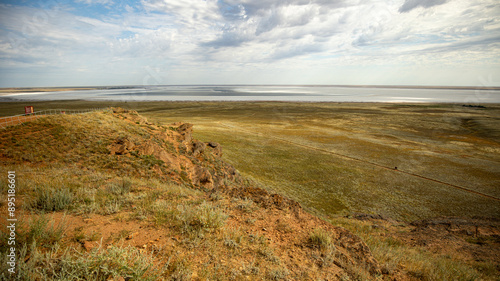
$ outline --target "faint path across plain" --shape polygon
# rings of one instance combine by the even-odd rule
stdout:
[[[398,169],[394,167],[390,167],[383,165],[367,160],[354,157],[336,152],[329,150],[316,147],[292,141],[282,138],[270,135],[265,135],[258,132],[254,132],[235,126],[218,122],[222,126],[233,130],[237,130],[249,134],[256,134],[260,137],[265,137],[297,146],[333,155],[347,159],[368,164],[384,169],[400,173],[441,184],[474,194],[491,199],[498,201],[500,201],[500,198],[490,195],[476,191],[466,187],[460,186],[439,180],[420,175],[414,173],[408,172]]]

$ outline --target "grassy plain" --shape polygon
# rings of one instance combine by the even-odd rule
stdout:
[[[225,159],[246,175],[267,187],[293,198],[312,211],[326,216],[347,212],[375,213],[406,221],[438,216],[500,216],[500,141],[500,106],[490,105],[485,108],[470,108],[459,105],[413,104],[257,103],[172,103],[143,106],[141,113],[149,118],[163,122],[181,120],[195,124],[196,137],[200,139],[212,139],[222,144],[225,152]]]
[[[355,212],[379,214],[406,221],[439,216],[500,216],[500,106],[470,107],[453,104],[330,103],[230,102],[136,102],[129,103],[107,102],[63,101],[34,103],[36,109],[55,108],[72,109],[108,105],[134,109],[149,119],[163,124],[181,121],[195,124],[195,138],[212,140],[221,143],[224,149],[224,159],[235,166],[239,171],[266,187],[294,199],[311,211],[326,217]],[[11,109],[22,105],[15,103],[1,103],[0,110]]]
[[[383,222],[368,222],[349,219],[341,216],[355,212],[378,214],[407,221],[446,215],[500,217],[499,205],[500,155],[499,130],[500,106],[464,107],[460,105],[293,103],[225,103],[175,102],[136,103],[67,101],[59,102],[28,103],[36,109],[80,109],[108,106],[119,106],[136,110],[151,121],[164,124],[180,121],[193,123],[195,139],[220,142],[223,146],[224,160],[233,164],[243,175],[251,178],[263,187],[293,198],[310,211],[352,231],[363,239],[387,272],[416,277],[405,280],[495,280],[499,267],[488,261],[463,262],[462,253],[441,254],[416,246],[409,246],[388,232],[397,232],[409,236],[411,230],[408,226]],[[96,125],[113,120],[75,117],[70,120],[55,118],[37,121],[46,125],[49,131],[33,132],[33,137],[40,140],[36,147],[29,141],[16,142],[7,152],[22,160],[48,163],[43,168],[25,165],[9,167],[30,180],[21,182],[20,195],[34,200],[26,203],[27,211],[45,212],[68,210],[70,223],[51,223],[47,217],[31,215],[32,220],[19,235],[20,242],[28,246],[33,240],[53,252],[36,254],[36,250],[25,249],[31,256],[23,266],[32,268],[32,263],[42,264],[54,259],[69,272],[81,276],[89,275],[79,270],[110,262],[109,256],[133,257],[145,254],[134,248],[107,248],[104,253],[91,250],[77,259],[57,252],[62,227],[75,228],[77,219],[72,216],[88,217],[96,230],[84,228],[66,232],[64,237],[80,244],[95,244],[106,235],[117,241],[125,240],[132,232],[104,233],[113,225],[127,223],[126,228],[139,230],[139,223],[148,222],[148,231],[156,231],[156,226],[169,225],[168,237],[186,237],[179,246],[171,247],[162,258],[174,257],[168,268],[148,268],[138,264],[131,265],[118,259],[108,266],[111,273],[141,277],[159,274],[192,276],[192,270],[201,266],[179,262],[194,259],[199,255],[192,248],[202,248],[211,254],[217,249],[219,257],[230,257],[243,263],[211,268],[197,274],[211,279],[222,276],[260,276],[272,280],[286,279],[291,273],[286,270],[288,244],[283,249],[246,239],[241,229],[230,227],[225,220],[248,216],[244,223],[261,231],[267,221],[252,219],[256,209],[252,202],[214,196],[208,205],[198,192],[185,187],[159,182],[147,174],[140,178],[129,176],[124,168],[113,173],[73,166],[77,162],[87,161],[113,167],[120,164],[114,157],[97,157],[105,145],[92,136],[114,139],[116,134],[127,132],[128,127],[118,127],[109,132]],[[332,244],[323,231],[310,228],[309,239],[319,252],[328,252]],[[18,114],[26,103],[0,103],[1,115]],[[194,229],[193,217],[200,222],[207,209],[215,212],[209,216],[215,218],[207,229]],[[50,139],[63,137],[75,146],[68,148],[50,148]],[[78,122],[71,131],[63,131],[53,125],[57,122]],[[275,226],[282,232],[297,235],[284,224]],[[78,151],[69,158],[59,150]],[[248,264],[247,251],[255,255],[254,262]],[[60,186],[68,187],[71,192],[57,191]],[[63,163],[53,164],[54,159],[64,159]],[[140,244],[156,240],[146,237]],[[44,187],[38,190],[28,182]],[[328,262],[328,256],[321,255],[323,262]]]

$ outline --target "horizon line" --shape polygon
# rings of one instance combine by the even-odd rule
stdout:
[[[428,85],[368,85],[346,84],[164,84],[160,85],[104,85],[82,86],[41,86],[19,87],[0,87],[1,91],[10,90],[17,90],[52,89],[87,89],[91,90],[108,89],[116,89],[139,88],[162,87],[197,86],[212,86],[210,87],[219,86],[270,86],[293,87],[340,87],[363,88],[377,88],[410,89],[458,89],[465,90],[469,89],[474,90],[500,90],[500,86],[450,86]]]

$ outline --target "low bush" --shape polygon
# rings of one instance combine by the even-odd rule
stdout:
[[[96,248],[89,252],[78,253],[75,256],[73,251],[67,251],[62,254],[59,248],[43,253],[37,249],[36,243],[32,243],[29,252],[26,245],[20,250],[18,257],[17,270],[15,274],[9,274],[7,268],[6,253],[2,253],[2,261],[0,277],[1,280],[108,280],[116,278],[127,280],[157,280],[165,273],[170,262],[165,262],[159,259],[151,253],[142,251],[131,246],[123,248],[121,247],[112,247],[106,250]],[[46,266],[36,266],[42,264]]]
[[[204,201],[202,204],[195,207],[182,205],[178,206],[178,212],[177,219],[181,226],[184,232],[198,232],[204,230],[211,232],[219,230],[225,223],[225,222],[228,217],[222,210],[216,207],[211,204]]]
[[[319,228],[316,228],[310,233],[309,238],[311,244],[320,248],[321,249],[329,249],[334,247],[332,240],[328,232],[323,229]]]
[[[60,188],[47,187],[45,186],[43,187],[36,187],[34,191],[35,193],[32,197],[32,199],[27,202],[27,208],[32,210],[47,211],[51,212],[64,210],[69,208],[72,203],[74,199],[73,193],[64,187]]]

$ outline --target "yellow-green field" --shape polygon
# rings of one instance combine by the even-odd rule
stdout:
[[[131,108],[153,121],[165,124],[180,121],[193,123],[196,139],[216,141],[222,144],[225,160],[232,164],[244,175],[253,179],[264,187],[285,195],[299,202],[307,209],[324,217],[355,212],[373,213],[407,221],[438,216],[485,216],[500,217],[500,105],[487,105],[483,108],[448,104],[321,103],[240,102],[152,102],[118,103],[74,102],[56,102],[34,103],[36,110],[46,108],[80,108],[110,105]],[[22,105],[10,103],[9,108]]]

